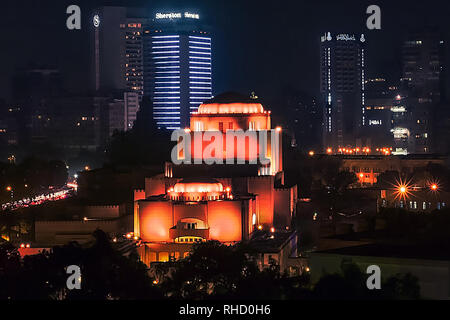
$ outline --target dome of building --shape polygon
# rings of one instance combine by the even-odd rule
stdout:
[[[214,179],[206,178],[208,179],[184,179],[174,185],[173,190],[174,192],[185,193],[185,192],[190,193],[201,193],[205,192],[208,193],[223,192],[223,185],[218,181]]]
[[[238,93],[231,92],[227,92],[217,96],[212,99],[206,101],[199,106],[197,113],[200,114],[212,114],[249,113],[265,113],[264,109],[261,103],[259,103],[257,99],[253,99],[249,97],[242,95]]]

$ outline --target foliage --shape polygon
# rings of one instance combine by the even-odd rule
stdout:
[[[344,260],[341,266],[341,273],[326,274],[318,281],[313,290],[313,295],[316,299],[335,300],[358,300],[381,299],[401,299],[414,300],[420,298],[420,287],[418,283],[418,279],[410,274],[399,274],[383,279],[380,290],[369,290],[366,285],[367,274],[364,274],[356,264],[352,263],[345,263]]]
[[[26,256],[21,260],[16,248],[7,243],[0,246],[0,299],[20,300],[25,299],[40,300],[59,299],[82,300],[129,299],[153,299],[161,297],[157,288],[152,284],[152,280],[149,276],[146,267],[138,258],[137,252],[132,252],[128,258],[113,248],[105,232],[98,230],[94,233],[95,241],[93,245],[86,248],[74,243],[59,247],[55,247],[50,251],[45,251],[36,255]],[[82,280],[80,290],[68,290],[66,286],[67,275],[66,268],[70,265],[77,265],[81,268]]]
[[[386,222],[386,231],[388,236],[394,238],[404,238],[416,242],[434,244],[439,243],[441,247],[446,245],[450,247],[450,236],[448,233],[450,226],[450,209],[435,210],[431,213],[425,214],[422,212],[410,212],[403,209],[395,208],[383,208],[380,213],[380,217],[384,218]]]
[[[98,230],[94,233],[95,241],[90,247],[84,247],[74,242],[35,255],[25,256],[22,260],[17,249],[7,242],[0,245],[0,299],[23,300],[107,300],[162,299],[162,298],[203,300],[208,299],[262,299],[266,300],[295,299],[418,299],[420,290],[417,279],[409,274],[402,274],[391,277],[382,282],[382,290],[368,290],[366,286],[367,276],[353,263],[343,263],[341,273],[324,275],[315,285],[311,285],[308,272],[292,278],[280,273],[278,265],[273,261],[265,269],[260,269],[251,250],[243,244],[228,246],[216,241],[212,241],[196,244],[188,258],[161,264],[159,282],[153,282],[146,267],[139,259],[135,250],[129,256],[125,256],[115,249],[104,232]],[[66,268],[70,265],[78,265],[81,269],[81,290],[68,290],[66,286],[67,275]]]

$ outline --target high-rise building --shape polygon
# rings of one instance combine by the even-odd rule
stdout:
[[[379,77],[365,80],[365,110],[364,115],[366,124],[363,128],[363,137],[366,143],[366,146],[370,148],[374,151],[377,149],[389,149],[392,154],[407,154],[409,141],[408,116],[405,102],[407,97],[400,91],[398,86],[394,85],[389,85],[384,78]]]
[[[322,144],[322,110],[317,105],[316,99],[302,92],[299,92],[290,88],[286,88],[283,92],[284,99],[283,104],[284,110],[283,115],[287,130],[289,130],[292,136],[291,145],[299,147],[301,151],[319,150]]]
[[[322,99],[321,103],[324,107],[323,140],[323,148],[327,149],[331,148],[335,150],[341,147],[352,147],[362,143],[359,137],[362,127],[366,124],[364,112],[365,52],[365,39],[364,34],[332,34],[329,32],[321,37],[320,54],[320,86]]]
[[[153,102],[153,109],[154,119],[158,128],[176,129],[189,126],[190,113],[197,111],[199,105],[212,97],[212,39],[207,27],[199,14],[187,12],[173,12],[171,13],[156,13],[144,31],[144,94],[150,97]]]
[[[417,31],[410,32],[403,43],[402,58],[403,71],[402,80],[408,95],[407,106],[410,120],[409,127],[410,134],[409,153],[428,153],[432,152],[433,139],[435,139],[434,130],[438,125],[434,122],[435,114],[435,108],[441,101],[444,94],[444,75],[443,60],[444,44],[437,29],[429,28]]]
[[[403,43],[402,52],[402,65],[403,71],[402,80],[406,83],[413,95],[425,99],[435,102],[439,102],[443,86],[444,79],[443,74],[443,67],[444,43],[441,39],[439,32],[435,29],[425,29],[418,31],[410,32],[407,36]]]
[[[143,59],[142,36],[144,25],[147,21],[144,9],[119,7],[101,7],[94,10],[92,15],[93,41],[93,87],[95,91],[120,91],[137,92],[141,97],[143,93]]]

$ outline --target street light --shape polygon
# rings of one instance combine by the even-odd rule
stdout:
[[[6,190],[10,192],[10,195],[12,201],[13,199],[13,190],[11,186],[7,186],[6,189]]]
[[[402,182],[397,185],[395,193],[396,193],[395,199],[396,198],[397,198],[405,200],[410,193],[410,189],[408,185]]]

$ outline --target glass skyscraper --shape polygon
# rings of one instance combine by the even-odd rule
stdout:
[[[157,13],[145,29],[144,34],[144,95],[150,96],[153,102],[153,114],[156,124],[159,128],[174,129],[189,127],[190,113],[197,111],[198,106],[203,102],[212,98],[212,41],[210,33],[206,31],[204,26],[201,22],[198,14],[184,12],[182,13]]]

